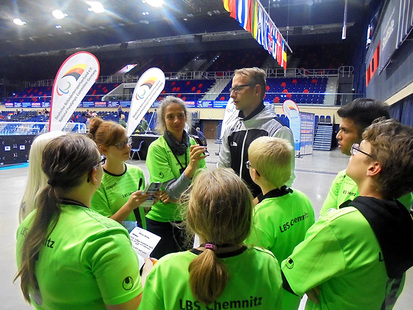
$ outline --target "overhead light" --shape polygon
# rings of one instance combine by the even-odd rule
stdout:
[[[153,7],[158,7],[156,8],[163,7],[161,6],[165,3],[164,2],[163,0],[146,0],[141,2],[146,3]]]
[[[62,19],[66,17],[68,15],[64,13],[60,10],[57,9],[52,11],[52,15],[57,19]]]
[[[101,13],[105,12],[105,10],[102,4],[98,1],[86,1],[86,2],[90,7],[88,10],[95,13]]]
[[[15,23],[17,25],[21,26],[26,24],[27,23],[23,21],[19,18],[15,18],[14,20],[13,18],[13,23]]]
[[[57,29],[61,29],[63,27],[60,25],[56,25],[55,28]]]

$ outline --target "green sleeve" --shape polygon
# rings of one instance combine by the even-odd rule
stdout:
[[[322,218],[312,226],[308,231],[305,240],[296,246],[292,254],[282,262],[281,269],[289,284],[294,293],[301,297],[304,293],[326,281],[336,275],[344,271],[346,266],[345,259],[342,252],[342,248],[339,242],[336,238],[335,234],[326,221]]]
[[[102,233],[98,233],[90,237],[88,242],[84,247],[81,253],[81,260],[83,264],[94,276],[96,280],[103,299],[104,303],[110,305],[115,305],[127,302],[140,294],[143,290],[139,273],[139,265],[138,258],[132,247],[128,236],[126,230],[112,229]]]
[[[141,303],[138,309],[146,310],[147,309],[154,309],[161,310],[165,309],[162,296],[159,296],[158,293],[162,293],[164,291],[161,289],[156,289],[163,286],[162,282],[162,278],[158,269],[156,265],[150,272],[146,280]]]

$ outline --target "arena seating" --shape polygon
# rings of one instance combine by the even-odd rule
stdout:
[[[168,95],[172,95],[180,98],[186,101],[191,101],[200,100],[215,82],[215,80],[207,80],[167,80],[163,91],[158,99],[162,99],[164,97]]]
[[[28,102],[32,103],[37,102],[51,102],[51,97],[52,87],[50,86],[46,87],[42,86],[36,87],[30,87],[23,90],[10,97],[7,97],[4,102],[6,103],[15,102],[23,103],[24,102]],[[101,101],[103,96],[115,88],[120,84],[117,83],[95,83],[88,92],[85,97],[84,101]]]
[[[290,99],[297,103],[304,104],[306,103],[311,104],[322,104],[324,100],[324,94],[326,90],[327,78],[267,78],[267,85],[265,101],[276,103],[281,103],[288,99]],[[224,89],[218,97],[217,100],[221,100],[225,101],[229,100],[229,88],[232,86],[230,82]]]

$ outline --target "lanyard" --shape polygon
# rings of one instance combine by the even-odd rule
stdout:
[[[181,174],[187,166],[187,149],[185,152],[185,167],[182,165],[177,156],[172,149],[171,147],[171,150],[176,159],[179,164],[181,168]]]

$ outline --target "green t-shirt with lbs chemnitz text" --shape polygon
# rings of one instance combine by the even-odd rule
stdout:
[[[294,188],[293,192],[289,192],[281,196],[266,198],[254,207],[253,223],[250,235],[244,243],[262,247],[272,252],[280,263],[292,253],[295,246],[304,240],[307,230],[315,223],[315,217],[313,208],[310,201],[306,195]],[[295,295],[283,290],[283,309],[289,310],[298,309],[301,297]]]
[[[150,182],[158,182],[165,183],[173,179],[178,179],[181,174],[181,164],[184,169],[189,162],[189,148],[188,146],[186,157],[185,154],[177,156],[178,160],[175,157],[163,136],[161,136],[149,145],[146,162],[150,175]],[[147,215],[149,219],[160,222],[166,222],[181,221],[183,217],[179,208],[179,204],[173,203],[168,203],[164,204],[160,199],[156,204],[153,205],[150,211]],[[205,159],[199,160],[198,169],[202,169],[206,167]],[[190,137],[190,145],[196,145],[196,142]],[[162,190],[165,190],[162,185]]]
[[[143,190],[145,187],[145,181],[143,171],[138,167],[131,165],[125,164],[125,172],[120,175],[114,175],[105,170],[102,179],[100,186],[92,197],[91,208],[106,217],[110,217],[116,213],[129,199],[132,193],[138,190]],[[134,228],[129,226],[127,222],[134,222],[136,227],[136,217],[133,211],[127,217],[124,224],[128,229],[129,231]],[[142,223],[142,227],[146,230],[146,224],[144,208],[139,208],[140,220],[139,222]]]
[[[33,306],[37,309],[81,310],[100,309],[106,309],[105,304],[114,305],[124,303],[138,296],[143,290],[139,274],[139,265],[137,256],[131,245],[128,233],[124,227],[115,221],[111,220],[88,208],[75,205],[62,205],[62,211],[55,227],[49,236],[45,241],[35,265],[35,273],[38,281],[42,303],[37,305],[35,301],[39,302],[39,294],[31,294]],[[16,249],[17,265],[20,265],[21,258],[20,254],[22,245],[27,236],[37,211],[35,210],[22,222],[17,232],[17,244]]]
[[[297,295],[301,296],[310,289],[318,286],[320,290],[319,304],[316,304],[309,299],[305,309],[357,310],[380,310],[393,281],[388,278],[382,252],[376,237],[370,225],[362,214],[355,207],[347,207],[339,210],[332,210],[318,220],[307,232],[305,240],[296,247],[291,255],[281,263],[281,268],[291,288]]]
[[[160,310],[181,309],[204,310],[227,309],[281,309],[282,298],[281,289],[282,281],[278,262],[271,252],[261,249],[249,247],[243,253],[221,259],[228,269],[229,279],[222,295],[215,301],[207,306],[200,303],[194,296],[190,288],[188,266],[197,255],[189,251],[169,254],[160,259],[148,275],[145,285],[140,310]]]
[[[357,185],[354,180],[353,180],[347,175],[345,170],[343,170],[338,173],[333,182],[331,186],[328,194],[320,211],[320,215],[326,214],[328,210],[333,209],[338,209],[342,203],[348,200],[354,200],[359,194],[358,190]],[[409,211],[413,202],[413,193],[409,193],[404,195],[398,199]]]

